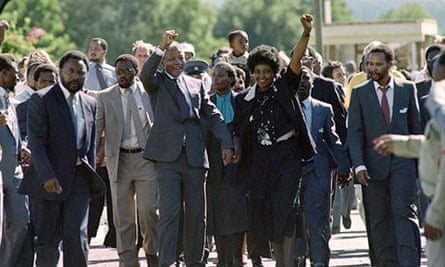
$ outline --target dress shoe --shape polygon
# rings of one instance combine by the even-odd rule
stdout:
[[[297,258],[295,261],[295,267],[305,267],[306,265],[306,257],[302,256],[298,257]]]
[[[159,267],[158,257],[155,255],[146,255],[147,265],[149,267]]]
[[[253,257],[251,258],[252,264],[253,267],[264,267],[264,265],[262,263],[261,257],[257,256],[259,257]]]
[[[116,238],[115,233],[108,231],[105,237],[103,245],[108,248],[116,248]]]
[[[350,216],[343,216],[342,214],[342,223],[345,229],[350,229],[351,227],[351,220]]]

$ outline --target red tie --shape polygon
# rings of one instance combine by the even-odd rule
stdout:
[[[382,92],[381,107],[385,122],[386,125],[389,130],[391,122],[390,119],[390,110],[388,101],[387,96],[386,94],[389,88],[389,86],[385,86],[387,87],[379,87],[379,88]]]

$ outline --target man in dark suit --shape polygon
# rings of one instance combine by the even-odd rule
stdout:
[[[175,41],[178,35],[175,31],[167,31],[164,38],[155,52],[144,64],[140,77],[148,93],[152,95],[155,106],[155,120],[147,141],[144,153],[144,158],[155,161],[158,172],[160,197],[159,209],[160,213],[159,224],[159,259],[161,266],[168,266],[174,263],[176,259],[176,250],[181,209],[184,200],[184,258],[187,266],[204,266],[202,259],[203,255],[205,235],[205,175],[208,162],[201,124],[201,118],[209,119],[212,126],[212,132],[221,143],[223,161],[225,165],[231,162],[233,156],[231,135],[224,122],[221,115],[210,101],[202,86],[202,82],[183,74],[185,63],[184,53]],[[165,70],[161,72],[157,72],[161,59]]]
[[[416,134],[421,132],[420,125],[420,118],[415,85],[395,78],[389,73],[393,65],[394,55],[389,45],[381,44],[371,49],[367,56],[367,67],[371,80],[353,90],[349,109],[348,132],[348,145],[357,181],[362,184],[364,205],[368,222],[367,226],[369,243],[375,255],[373,265],[378,266],[420,266],[420,240],[414,204],[414,200],[416,192],[416,165],[413,160],[392,156],[381,156],[373,148],[373,140],[383,134]]]
[[[329,249],[330,229],[329,225],[332,189],[332,185],[337,183],[333,179],[332,173],[334,168],[330,167],[334,164],[337,164],[339,175],[343,179],[349,176],[349,162],[347,154],[335,130],[334,116],[331,105],[313,98],[310,96],[313,85],[313,78],[311,70],[304,67],[301,72],[300,84],[297,92],[313,139],[317,147],[317,151],[312,162],[303,163],[303,167],[302,182],[300,190],[300,197],[303,210],[305,225],[303,240],[306,239],[310,249],[309,254],[313,266],[329,266],[330,251]],[[305,251],[297,251],[299,257],[306,255]],[[301,247],[298,241],[302,239],[297,239],[297,248]],[[333,163],[328,163],[332,160],[336,161]],[[335,159],[330,159],[332,155]],[[297,260],[301,261],[301,257]]]
[[[69,51],[62,56],[59,63],[60,81],[48,90],[40,91],[32,95],[28,108],[28,135],[29,143],[32,153],[32,161],[25,175],[20,192],[29,195],[33,204],[33,218],[37,237],[36,241],[37,265],[42,266],[56,266],[59,258],[59,242],[63,241],[63,266],[87,266],[88,260],[87,227],[87,216],[90,197],[95,194],[103,194],[105,189],[103,182],[94,171],[95,161],[95,121],[96,103],[94,99],[82,92],[88,67],[88,60],[84,54],[78,51]]]

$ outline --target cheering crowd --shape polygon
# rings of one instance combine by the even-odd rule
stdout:
[[[358,72],[354,61],[346,62],[328,61],[325,65],[319,52],[308,46],[313,26],[313,16],[305,14],[299,19],[303,30],[289,56],[272,46],[262,45],[249,50],[249,35],[243,30],[234,30],[227,35],[230,48],[220,48],[209,62],[197,59],[193,44],[179,42],[181,33],[168,29],[157,46],[138,39],[129,53],[121,54],[110,65],[106,61],[108,42],[102,38],[92,38],[87,55],[77,50],[67,51],[55,64],[44,50],[37,50],[19,61],[5,51],[0,56],[0,171],[3,189],[0,195],[0,266],[57,266],[61,250],[64,266],[87,266],[89,244],[96,234],[105,206],[109,228],[102,245],[116,249],[121,267],[139,266],[138,252],[142,247],[148,267],[163,267],[184,264],[192,267],[204,266],[212,247],[216,247],[218,267],[242,267],[245,253],[250,258],[253,267],[262,267],[262,257],[274,257],[277,267],[329,266],[331,235],[351,227],[350,211],[355,202],[360,204],[369,244],[369,257],[372,266],[420,266],[421,251],[420,232],[427,237],[428,266],[445,266],[445,238],[444,170],[445,100],[445,47],[438,43],[427,47],[425,54],[426,67],[418,74],[418,80],[396,70],[393,49],[385,42],[373,41],[364,48]],[[9,26],[6,21],[0,21],[0,42],[5,38]],[[355,183],[360,191],[360,201],[355,200]]]

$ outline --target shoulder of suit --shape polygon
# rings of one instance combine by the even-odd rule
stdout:
[[[415,82],[404,79],[398,78],[393,76],[394,80],[394,84],[399,86],[402,87],[407,85],[411,87],[415,87]]]
[[[352,92],[356,91],[359,92],[357,91],[365,90],[369,90],[369,86],[370,87],[374,88],[373,83],[373,81],[371,80],[366,80],[362,82],[353,87],[354,91]]]
[[[314,78],[314,82],[317,81],[322,83],[326,85],[331,85],[335,86],[335,84],[334,80],[327,78],[324,77],[319,75],[315,75]]]
[[[94,103],[96,102],[96,98],[83,91],[79,92],[79,93],[83,99],[87,100],[89,102]]]
[[[46,96],[56,92],[56,90],[61,90],[61,89],[58,83],[56,83],[52,86],[49,86],[43,89],[38,90],[32,95],[36,95],[42,97],[42,98]],[[62,91],[61,93],[63,94]]]
[[[93,94],[97,96],[102,95],[109,94],[109,93],[114,91],[115,90],[119,90],[119,86],[120,85],[116,84],[112,86],[99,91],[93,91]]]
[[[319,106],[325,108],[332,108],[332,105],[326,102],[313,98],[310,100],[312,101],[312,105],[317,106]]]

